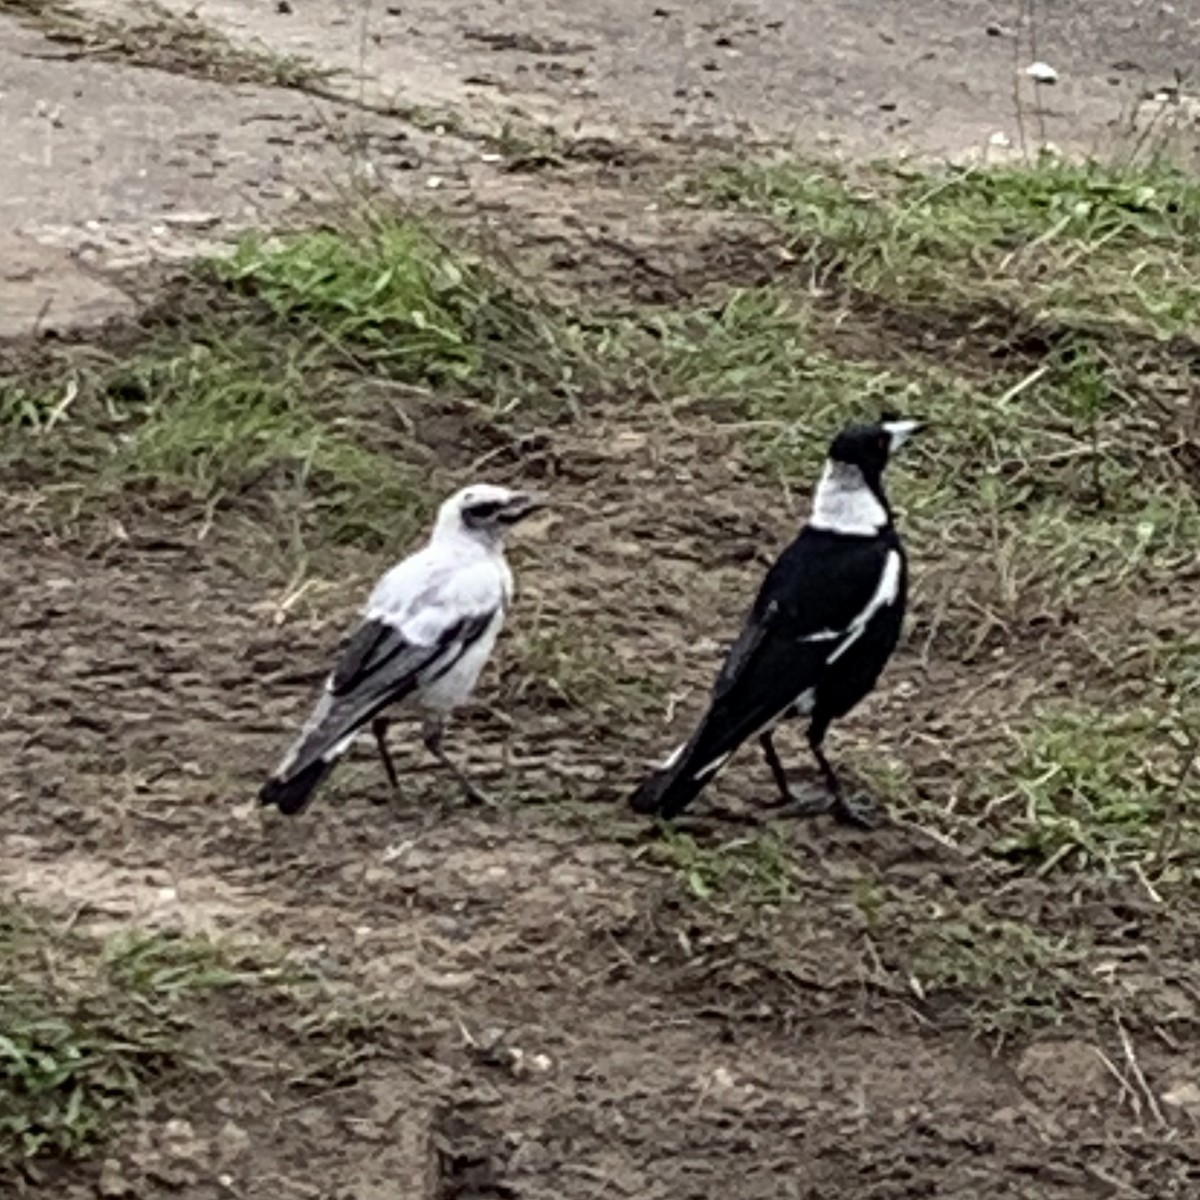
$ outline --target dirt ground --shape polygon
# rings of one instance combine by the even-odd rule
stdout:
[[[829,154],[1001,159],[1026,155],[1043,142],[1085,152],[1130,145],[1153,119],[1139,105],[1164,88],[1181,102],[1168,110],[1187,148],[1195,148],[1197,111],[1188,78],[1195,65],[1200,18],[1189,5],[920,1],[894,13],[832,0],[796,8],[783,2],[642,5],[618,0],[586,8],[559,3],[390,5],[380,0],[306,0],[282,5],[225,0],[170,0],[149,6],[139,0],[80,0],[71,19],[49,16],[59,5],[7,0],[0,8],[1,110],[13,169],[0,182],[5,264],[0,280],[0,333],[12,335],[129,312],[132,300],[110,271],[195,254],[222,232],[275,219],[305,198],[336,196],[363,166],[397,193],[475,209],[508,204],[507,166],[550,130],[560,139],[607,137],[655,147],[766,141]],[[188,34],[199,27],[265,58],[294,55],[333,73],[305,92],[255,85],[255,73],[231,69],[222,52]],[[562,220],[563,198],[539,189],[509,220]],[[144,61],[165,69],[132,69],[112,23],[136,27]],[[582,205],[577,191],[564,203],[576,224],[604,226],[604,206]],[[1022,72],[1039,59],[1058,71],[1058,83],[1036,87]],[[480,131],[500,132],[499,145],[481,146]]]
[[[1194,1106],[1161,1120],[1109,1070],[1097,1031],[1068,1027],[994,1046],[932,1012],[878,951],[861,902],[862,881],[901,882],[934,919],[947,899],[997,898],[1015,920],[1033,912],[1044,929],[1087,932],[1104,959],[1156,974],[1163,983],[1137,1034],[1138,1069],[1161,1095],[1200,1076],[1195,1042],[1179,1043],[1170,1029],[1198,1021],[1200,925],[1168,921],[1135,884],[1061,886],[1008,873],[904,823],[868,836],[818,822],[786,831],[804,886],[784,925],[705,917],[672,877],[643,859],[653,839],[617,804],[644,762],[667,745],[663,708],[695,707],[755,571],[794,523],[732,444],[702,423],[664,435],[655,413],[615,410],[547,435],[537,471],[590,520],[550,517],[519,540],[520,620],[567,614],[578,631],[600,610],[617,634],[594,669],[633,676],[649,662],[684,688],[648,713],[588,712],[532,687],[500,659],[454,743],[488,787],[546,801],[436,813],[444,782],[424,765],[407,779],[404,806],[380,808],[378,768],[364,752],[302,822],[263,822],[252,792],[309,699],[358,593],[274,620],[287,577],[260,533],[219,525],[202,542],[147,519],[83,541],[47,536],[30,514],[6,507],[0,585],[8,679],[0,741],[8,803],[0,849],[0,883],[12,896],[97,931],[167,927],[273,943],[393,1010],[387,1032],[363,1030],[358,1058],[310,1078],[296,1064],[323,1035],[285,1030],[272,1009],[214,1010],[211,1045],[224,1070],[208,1084],[154,1096],[101,1164],[65,1167],[34,1194],[260,1200],[709,1200],[917,1200],[1184,1200],[1200,1187]],[[268,225],[344,188],[358,161],[346,145],[365,137],[370,165],[399,191],[486,227],[528,269],[566,287],[658,298],[715,281],[750,282],[772,271],[778,251],[755,229],[664,213],[654,201],[663,166],[697,145],[750,137],[851,154],[972,154],[999,131],[1018,141],[1013,67],[1036,57],[1010,5],[922,0],[894,12],[861,2],[700,4],[374,4],[364,38],[356,3],[169,3],[235,38],[372,75],[343,102],[289,89],[207,79],[194,58],[137,68],[0,14],[1,119],[21,170],[3,172],[0,331],[18,357],[30,332],[68,332],[138,311],[146,264],[190,257],[246,225]],[[1104,143],[1143,88],[1164,86],[1197,55],[1200,15],[1188,5],[1086,3],[1047,5],[1035,50],[1061,74],[1023,113],[1062,146]],[[977,672],[934,618],[952,578],[927,579],[911,634],[876,696],[838,737],[839,753],[899,756],[934,791],[946,761],[930,732],[968,709],[986,721]],[[529,128],[485,142],[504,121],[554,120],[560,138],[608,138],[629,166],[537,176],[506,172],[504,159],[537,147]],[[1067,629],[1030,621],[995,672],[996,691],[1087,661]],[[463,128],[368,110],[399,101],[463,114]],[[468,427],[442,438],[463,469],[491,451]],[[744,806],[766,782],[749,764],[723,787],[725,801]],[[365,552],[346,566],[358,583],[376,566]],[[697,817],[695,838],[728,837]],[[84,4],[91,15],[126,11],[121,4]]]

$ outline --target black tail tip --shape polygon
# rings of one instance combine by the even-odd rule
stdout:
[[[265,806],[273,806],[277,804],[279,796],[283,788],[281,781],[272,776],[260,787],[257,798],[260,805]]]
[[[307,807],[317,787],[329,772],[331,764],[318,760],[294,775],[286,777],[271,776],[261,787],[258,794],[259,803],[264,806],[274,806],[284,815],[296,815]]]
[[[662,781],[659,775],[655,774],[646,779],[629,798],[628,803],[631,810],[638,815],[647,816],[654,816],[659,814],[662,797]]]

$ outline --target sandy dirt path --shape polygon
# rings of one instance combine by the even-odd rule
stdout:
[[[17,3],[0,7],[0,34],[0,116],[12,169],[0,175],[0,336],[94,321],[129,310],[133,301],[113,271],[155,259],[190,256],[242,225],[270,223],[302,200],[330,195],[355,177],[351,147],[368,143],[372,175],[402,194],[426,195],[449,178],[459,191],[496,186],[505,158],[456,133],[551,127],[561,136],[604,135],[652,145],[716,138],[789,143],[828,154],[1002,155],[1043,138],[1076,150],[1102,149],[1128,138],[1129,115],[1142,95],[1173,84],[1200,54],[1200,8],[1190,4],[1066,3],[1037,7],[1030,22],[1017,5],[929,0],[884,10],[863,0],[661,3],[608,0],[583,7],[562,1],[387,4],[380,0],[305,0],[251,4],[238,0],[167,0],[151,9],[130,0],[83,0],[68,23]],[[293,90],[223,82],[211,64],[226,54],[208,30],[267,62],[289,55],[336,73],[317,88],[345,95],[345,104]],[[140,30],[131,45],[151,44],[154,29],[198,33],[183,52],[159,55],[163,69],[140,67],[112,51],[114,22]],[[1058,83],[1037,88],[1019,72],[1037,57],[1056,68]],[[437,124],[438,112],[453,114],[453,129]]]

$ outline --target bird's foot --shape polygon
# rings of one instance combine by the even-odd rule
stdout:
[[[490,796],[468,780],[460,779],[460,784],[463,795],[468,805],[478,807],[497,808],[497,804]]]
[[[840,795],[831,805],[831,813],[839,823],[866,831],[874,831],[886,824],[888,819],[886,809],[866,793],[860,793],[851,799]]]
[[[851,798],[827,792],[815,796],[779,803],[776,807],[777,815],[800,819],[830,815],[840,824],[868,831],[876,830],[886,823],[886,813],[871,797],[861,794]]]
[[[791,792],[785,794],[781,793],[769,798],[757,798],[755,802],[757,808],[770,812],[776,812],[786,808],[790,813],[792,806],[801,803],[808,803],[799,801]],[[816,815],[815,811],[812,815]]]

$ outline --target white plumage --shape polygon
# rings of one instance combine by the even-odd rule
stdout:
[[[504,556],[503,535],[507,528],[541,506],[537,497],[489,485],[476,485],[460,491],[442,504],[432,535],[424,547],[389,570],[372,589],[361,624],[349,642],[303,730],[259,795],[285,812],[298,812],[336,761],[370,722],[390,782],[397,788],[397,777],[385,741],[387,721],[383,710],[402,703],[428,713],[424,731],[425,745],[457,778],[471,799],[484,799],[441,749],[445,716],[469,699],[494,647],[513,596],[513,576]]]

